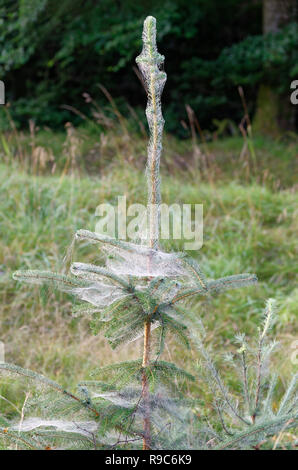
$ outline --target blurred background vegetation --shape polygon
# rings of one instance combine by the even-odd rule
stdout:
[[[35,119],[38,124],[58,128],[74,117],[63,105],[73,106],[88,115],[90,111],[82,93],[88,93],[102,104],[105,100],[98,87],[99,83],[105,86],[123,110],[127,102],[135,108],[140,108],[143,117],[144,93],[135,73],[134,60],[141,47],[140,31],[144,17],[152,13],[158,20],[158,37],[161,51],[166,57],[166,69],[168,81],[163,98],[167,130],[185,138],[188,134],[180,122],[186,119],[185,104],[189,103],[199,116],[200,126],[211,129],[217,128],[214,120],[229,119],[237,123],[242,118],[243,110],[237,87],[244,87],[249,112],[254,115],[258,108],[271,101],[266,116],[274,121],[266,132],[276,132],[278,127],[284,130],[294,130],[296,125],[294,107],[289,104],[290,82],[298,76],[298,35],[295,0],[184,0],[158,1],[74,0],[0,0],[0,78],[6,82],[7,100],[13,104],[12,114],[18,126],[26,126],[29,118]],[[263,114],[258,119],[258,127],[264,126]],[[76,124],[81,121],[77,115]]]
[[[144,110],[146,96],[135,67],[135,57],[140,53],[142,22],[148,13],[157,17],[159,51],[166,56],[165,67],[168,77],[163,97],[166,130],[162,160],[162,198],[165,203],[204,203],[204,246],[197,252],[192,252],[210,278],[245,272],[255,272],[260,280],[257,286],[198,301],[191,306],[201,316],[208,329],[207,341],[218,352],[217,359],[237,396],[238,386],[235,377],[222,360],[221,352],[234,351],[233,335],[240,330],[251,336],[255,333],[266,298],[272,297],[278,300],[278,320],[274,328],[282,346],[276,357],[276,368],[281,371],[279,394],[295,367],[297,328],[297,116],[298,107],[290,103],[290,83],[298,77],[298,35],[296,0],[184,0],[158,1],[0,0],[0,78],[6,85],[6,106],[0,106],[0,311],[0,339],[5,345],[6,360],[40,372],[71,388],[97,366],[118,361],[120,352],[111,350],[104,340],[90,335],[87,319],[71,318],[71,300],[69,296],[17,283],[10,276],[17,269],[35,269],[64,270],[63,260],[75,231],[81,228],[95,230],[95,208],[104,201],[116,205],[118,195],[126,195],[128,203],[144,203],[146,149],[148,136]],[[172,339],[167,345],[165,360],[176,360],[193,372],[198,360],[196,353],[186,353]],[[211,398],[199,379],[191,392],[202,398],[201,416],[212,416]],[[94,248],[83,245],[75,249],[74,260],[100,262],[100,255]],[[0,393],[21,409],[24,398],[20,390],[17,395],[0,386]],[[168,240],[162,245],[165,250],[182,250],[184,241]],[[133,343],[122,355],[122,360],[138,357],[138,344]],[[0,409],[13,414],[15,409],[0,397]]]

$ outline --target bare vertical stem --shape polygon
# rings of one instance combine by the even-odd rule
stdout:
[[[156,43],[156,21],[154,17],[148,16],[144,22],[143,35],[143,47],[142,52],[136,59],[137,64],[141,72],[147,91],[148,98],[146,112],[150,133],[150,137],[148,145],[147,173],[148,179],[148,245],[153,249],[158,249],[159,237],[160,213],[160,176],[159,172],[161,151],[162,151],[162,137],[164,121],[162,115],[160,99],[166,79],[166,74],[160,69],[164,61],[164,57],[158,53]],[[144,430],[143,449],[146,450],[150,449],[151,443],[150,408],[149,403],[149,384],[147,374],[147,368],[150,363],[150,351],[151,325],[150,321],[145,321],[144,326],[144,335],[142,389],[142,397],[144,401],[145,412],[144,421]],[[148,259],[150,269],[150,258],[149,261]]]
[[[145,412],[144,421],[144,429],[143,446],[143,450],[149,450],[151,446],[151,431],[150,418],[149,395],[149,385],[148,381],[146,368],[149,364],[150,356],[150,344],[151,330],[151,326],[150,322],[145,322],[144,329],[144,339],[143,356],[143,360],[142,367],[143,365],[142,383],[142,396],[144,403]]]
[[[248,386],[247,366],[246,357],[246,348],[244,343],[242,346],[241,361],[242,359],[242,368],[243,380],[244,394],[245,401],[246,403],[247,411],[249,414],[250,406],[250,402]]]
[[[255,410],[252,419],[254,424],[255,420],[258,411],[259,403],[261,398],[262,380],[263,366],[264,366],[263,362],[264,360],[263,356],[264,344],[268,331],[272,325],[274,312],[274,305],[275,301],[272,299],[268,299],[266,305],[264,322],[262,331],[260,334],[258,347],[257,360],[257,381],[256,385],[255,406]]]
[[[255,406],[255,410],[253,415],[252,418],[253,423],[255,423],[255,420],[258,409],[260,396],[261,388],[261,384],[262,364],[262,353],[263,339],[262,336],[259,342],[257,357],[257,383],[256,387]]]

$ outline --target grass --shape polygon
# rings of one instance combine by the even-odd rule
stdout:
[[[0,316],[0,339],[5,343],[6,361],[41,372],[72,389],[80,379],[86,379],[95,367],[119,360],[118,351],[112,351],[103,338],[90,335],[88,321],[71,318],[71,297],[53,292],[45,293],[37,287],[19,284],[10,277],[15,269],[63,269],[63,259],[76,229],[83,228],[94,230],[96,222],[95,209],[102,201],[116,204],[118,195],[126,194],[128,203],[145,202],[143,165],[145,161],[145,139],[127,137],[116,128],[98,142],[95,137],[83,142],[76,154],[86,156],[77,159],[73,173],[69,174],[70,165],[64,167],[70,157],[63,145],[63,136],[44,131],[35,144],[53,148],[56,166],[53,172],[53,163],[37,170],[19,158],[13,137],[5,136],[12,154],[8,156],[4,149],[0,172],[0,291],[1,295]],[[163,202],[204,203],[204,246],[198,253],[192,252],[210,278],[245,272],[255,272],[260,280],[258,286],[228,293],[203,301],[199,299],[191,306],[203,317],[208,329],[208,340],[219,353],[233,349],[232,341],[235,332],[242,330],[249,336],[254,335],[266,298],[272,297],[277,299],[279,307],[278,321],[275,328],[282,346],[275,359],[281,370],[281,388],[295,365],[289,360],[295,338],[296,309],[298,293],[295,281],[297,266],[295,259],[297,224],[297,197],[294,190],[294,158],[298,146],[293,142],[285,143],[256,138],[254,143],[259,165],[257,174],[253,174],[249,154],[243,150],[243,139],[236,137],[214,141],[202,147],[208,165],[199,172],[193,165],[193,146],[189,141],[179,142],[172,137],[167,137],[163,167],[162,190]],[[191,352],[186,358],[178,344],[171,341],[167,345],[167,358],[176,357],[189,371],[198,358]],[[100,260],[100,255],[95,246],[80,245],[76,248],[75,259],[86,262]],[[26,160],[30,154],[30,137],[25,134],[19,138]],[[126,347],[125,357],[121,349],[121,361],[137,357],[136,344]],[[169,250],[182,248],[181,242],[166,242],[163,247]],[[15,396],[9,398],[21,407],[22,394]],[[204,398],[204,391],[199,383],[193,391]],[[85,136],[88,130],[82,129],[80,135]]]

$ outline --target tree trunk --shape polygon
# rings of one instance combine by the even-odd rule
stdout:
[[[271,33],[275,33],[292,21],[295,21],[296,17],[297,9],[297,0],[263,0],[263,34]]]
[[[259,133],[275,137],[283,132],[295,130],[295,108],[291,103],[289,98],[290,94],[290,81],[289,83],[289,93],[285,95],[278,94],[274,89],[265,83],[260,86],[257,101],[257,108],[253,124],[254,130]],[[263,34],[275,33],[292,21],[296,21],[297,7],[297,0],[263,0]]]
[[[162,138],[164,122],[162,114],[160,99],[166,79],[166,74],[160,70],[165,58],[159,54],[157,50],[156,39],[156,18],[148,16],[144,22],[143,37],[143,46],[142,53],[138,56],[136,60],[143,77],[147,85],[147,92],[148,100],[146,110],[146,114],[150,132],[150,137],[148,145],[147,173],[148,179],[148,202],[147,206],[149,227],[148,234],[148,246],[153,250],[157,250],[159,246],[160,210],[161,197],[160,192],[160,159],[162,148]],[[143,423],[144,432],[143,443],[143,449],[148,451],[151,447],[151,424],[150,419],[151,415],[148,370],[150,363],[150,347],[151,325],[150,320],[145,320],[144,327],[142,390],[142,396],[145,413]],[[149,274],[151,265],[151,255],[149,255],[148,260]]]

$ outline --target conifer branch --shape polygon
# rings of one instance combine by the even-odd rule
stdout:
[[[34,271],[17,271],[13,273],[13,279],[30,283],[41,284],[49,284],[61,290],[69,291],[75,288],[86,287],[90,284],[84,280],[80,280],[73,277],[65,276],[65,275],[53,272],[33,270]]]
[[[265,435],[273,429],[282,427],[286,423],[288,423],[288,427],[296,425],[298,420],[296,415],[296,417],[292,419],[285,417],[275,418],[267,422],[258,424],[253,426],[242,432],[240,432],[235,435],[230,439],[226,441],[222,444],[216,447],[212,450],[225,450],[229,448],[238,448],[239,444],[243,441],[245,447],[248,447],[247,444],[249,438],[253,438],[257,434]],[[270,434],[273,435],[274,431]]]
[[[96,409],[95,409],[73,394],[69,392],[52,380],[40,374],[35,373],[30,370],[19,367],[12,364],[4,363],[0,363],[0,372],[5,371],[13,373],[33,380],[37,383],[41,383],[68,397],[69,398],[84,405],[98,417],[99,415]]]

